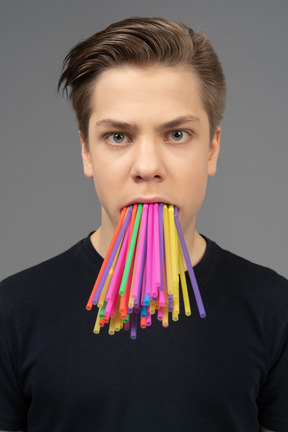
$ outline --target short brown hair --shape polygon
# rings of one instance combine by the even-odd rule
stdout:
[[[112,24],[105,29],[80,42],[72,48],[64,59],[62,73],[58,83],[58,92],[63,85],[63,91],[70,98],[77,117],[79,128],[87,145],[88,138],[88,126],[91,113],[91,101],[92,87],[99,76],[108,69],[122,65],[145,66],[160,64],[166,66],[186,65],[191,67],[199,81],[202,101],[209,119],[211,140],[215,132],[217,126],[221,122],[225,107],[226,88],[224,75],[221,64],[208,38],[204,33],[194,31],[183,23],[167,20],[163,18],[148,18],[136,17],[123,20]]]

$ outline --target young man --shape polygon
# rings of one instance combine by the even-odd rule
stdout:
[[[70,97],[78,119],[84,171],[89,178],[93,178],[101,206],[101,226],[87,237],[59,256],[4,280],[1,285],[0,414],[0,430],[51,431],[119,431],[186,430],[222,432],[288,431],[288,346],[287,335],[288,313],[288,282],[274,271],[250,262],[225,250],[195,230],[196,217],[204,199],[208,177],[215,175],[219,152],[222,116],[225,102],[225,81],[220,63],[206,36],[193,31],[182,24],[158,18],[133,18],[114,24],[74,47],[66,57],[59,85],[70,90]],[[140,202],[160,202],[174,204],[179,208],[179,217],[190,257],[201,292],[207,315],[203,320],[199,317],[187,271],[186,276],[193,315],[180,314],[178,322],[170,321],[168,329],[155,319],[152,326],[138,332],[137,340],[133,342],[124,330],[111,337],[104,328],[97,336],[92,333],[96,313],[86,311],[85,306],[115,230],[123,207]]]

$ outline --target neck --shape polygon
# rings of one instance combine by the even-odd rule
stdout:
[[[194,233],[187,238],[187,234],[185,237],[187,247],[191,262],[193,267],[199,263],[203,257],[205,253],[206,247],[206,242],[204,238],[194,229]],[[107,234],[106,235],[101,225],[96,231],[92,234],[91,239],[92,244],[99,254],[104,258],[105,258],[107,252],[111,241],[111,238]],[[187,270],[187,267],[184,259],[184,269]]]

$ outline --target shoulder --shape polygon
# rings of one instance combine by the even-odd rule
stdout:
[[[276,359],[284,344],[288,344],[287,340],[288,322],[288,280],[271,268],[256,263],[214,244],[215,251],[214,270],[211,279],[211,288],[217,292],[217,298],[220,298],[225,310],[229,309],[234,314],[236,321],[248,324],[247,339],[253,334],[253,329],[258,331],[258,336],[262,334],[269,347],[270,355],[270,359]]]
[[[262,282],[266,284],[275,283],[288,287],[288,279],[281,275],[273,269],[267,266],[261,265],[257,263],[247,259],[230,251],[223,248],[216,244],[216,249],[219,256],[219,264],[225,267],[228,272],[237,272],[238,277],[242,275],[243,278],[250,279],[254,279]]]
[[[80,241],[65,251],[38,264],[16,273],[4,279],[0,283],[0,299],[18,298],[17,296],[28,292],[36,287],[39,289],[46,286],[47,287],[52,280],[55,285],[59,279],[59,283],[72,272],[80,258],[81,252],[81,241]]]
[[[261,302],[271,302],[271,306],[276,305],[281,308],[286,307],[288,313],[288,280],[273,269],[267,266],[264,266],[243,257],[223,248],[213,241],[215,252],[215,271],[218,278],[222,281],[224,286],[228,286],[232,291],[236,290],[243,294],[245,292],[250,298],[254,297]]]

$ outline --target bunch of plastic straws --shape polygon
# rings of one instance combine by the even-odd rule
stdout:
[[[162,323],[163,327],[168,327],[169,321],[169,312],[172,312],[172,321],[177,321],[179,314],[179,269],[185,312],[187,316],[191,315],[190,305],[184,269],[182,251],[185,260],[199,312],[203,319],[206,315],[201,297],[178,217],[178,208],[170,204],[156,203],[146,204],[138,203],[122,209],[119,221],[86,307],[87,311],[91,309],[93,305],[97,305],[99,309],[94,329],[94,333],[98,334],[103,326],[109,323],[108,333],[112,335],[123,328],[130,331],[130,337],[136,340],[137,332],[137,318],[140,313],[140,325],[142,329],[152,324],[152,315],[157,312],[157,317]]]

